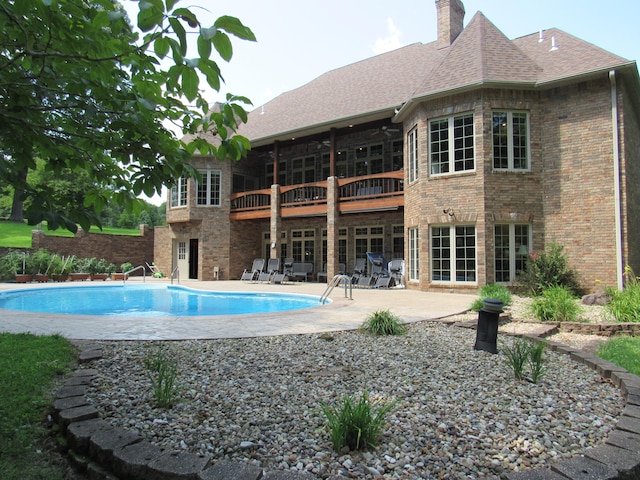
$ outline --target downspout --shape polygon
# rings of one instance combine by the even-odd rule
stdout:
[[[611,87],[612,128],[612,132],[614,185],[615,219],[616,251],[616,274],[618,291],[624,289],[624,273],[622,244],[621,203],[620,157],[619,144],[619,132],[618,111],[617,92],[615,70],[610,70],[609,76]]]

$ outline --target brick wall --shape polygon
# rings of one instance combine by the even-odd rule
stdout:
[[[32,250],[43,248],[53,253],[65,256],[74,255],[81,258],[104,258],[108,261],[116,264],[119,271],[122,263],[129,262],[136,266],[154,261],[154,232],[146,225],[140,225],[140,236],[112,235],[93,233],[87,233],[80,228],[74,237],[47,236],[44,231],[36,230],[32,231]]]

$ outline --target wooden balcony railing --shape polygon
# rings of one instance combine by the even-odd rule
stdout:
[[[404,177],[403,170],[390,172],[366,176],[343,178],[338,180],[338,190],[339,208],[341,212],[396,208],[404,205],[403,189]],[[280,187],[280,199],[281,213],[282,217],[293,216],[318,215],[327,214],[327,185],[326,181],[285,186]],[[269,218],[271,189],[260,190],[237,193],[231,195],[231,215],[232,219]]]

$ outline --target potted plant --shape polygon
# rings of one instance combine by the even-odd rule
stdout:
[[[109,268],[109,264],[106,259],[102,258],[98,260],[96,258],[92,258],[89,267],[90,279],[93,281],[100,280],[104,281],[108,278],[109,274],[108,270]],[[115,270],[115,264],[114,267]]]
[[[33,279],[31,259],[28,253],[15,250],[11,250],[0,258],[0,280],[9,280],[13,279],[18,283],[27,283],[32,281]]]
[[[41,248],[31,254],[33,270],[35,273],[35,280],[42,283],[47,281],[48,283],[51,266],[54,260],[57,255],[52,254],[45,249]]]
[[[76,258],[72,263],[72,270],[68,277],[72,281],[84,281],[88,279],[90,275],[89,271],[89,265],[92,259],[82,258]]]
[[[124,262],[121,266],[121,271],[116,273],[112,273],[111,276],[112,280],[124,280],[128,278],[127,272],[129,272],[133,267],[132,263],[128,262]]]
[[[71,266],[72,257],[59,257],[57,256],[53,259],[50,270],[52,277],[55,282],[63,282],[68,279],[69,273]]]

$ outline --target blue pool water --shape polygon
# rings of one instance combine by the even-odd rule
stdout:
[[[204,316],[238,314],[267,313],[307,308],[319,305],[319,297],[310,295],[275,293],[215,292],[191,289],[179,286],[147,284],[143,285],[132,285],[57,287],[25,289],[0,292],[0,309],[66,314],[95,315],[160,316]]]

